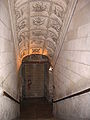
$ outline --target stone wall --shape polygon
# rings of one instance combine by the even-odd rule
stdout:
[[[54,83],[55,87],[54,92],[54,100],[65,97],[84,90],[90,87],[90,11],[90,0],[78,0],[78,2],[73,16],[67,33],[65,39],[64,39],[62,47],[60,47],[59,51],[59,55],[55,58],[56,62],[54,68]],[[89,103],[90,96],[90,92],[88,92],[81,95],[70,98],[67,99],[54,104],[54,112],[55,116],[59,118],[61,120],[89,120],[90,118],[90,101]]]
[[[0,96],[0,120],[13,120],[11,119],[15,118],[19,115],[20,107],[19,109],[19,104],[4,96]]]
[[[49,70],[48,71],[48,84],[47,89],[48,93],[47,91],[47,97],[48,101],[52,102],[53,96],[53,72]]]
[[[18,100],[19,99],[18,92],[18,82],[17,78],[16,63],[15,52],[14,43],[11,27],[9,12],[8,4],[8,0],[0,0],[0,89],[2,89],[7,92],[7,93],[13,97]],[[19,114],[19,105],[13,101],[8,98],[7,98],[4,96],[0,95],[0,120],[10,120],[18,116]]]

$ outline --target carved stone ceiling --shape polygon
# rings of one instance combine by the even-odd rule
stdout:
[[[59,40],[60,32],[62,25],[63,21],[67,6],[68,2],[67,1],[69,0],[14,0],[14,8],[15,18],[16,34],[18,43],[18,47],[20,52],[21,57],[25,54],[27,54],[24,52],[28,52],[28,54],[41,54],[46,55],[51,59],[52,59],[54,54],[57,43]]]

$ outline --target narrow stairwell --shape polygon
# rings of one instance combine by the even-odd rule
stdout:
[[[21,113],[20,118],[14,119],[17,120],[54,120],[52,112],[52,103],[48,102],[45,98],[27,98],[29,99],[24,99],[21,104],[21,112],[20,110]]]

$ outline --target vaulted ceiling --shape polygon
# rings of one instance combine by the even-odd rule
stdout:
[[[39,54],[46,55],[51,59],[52,59],[55,51],[56,46],[59,40],[60,32],[62,26],[65,13],[67,8],[68,2],[68,0],[14,0],[14,6],[12,6],[13,8],[14,17],[15,21],[14,23],[16,28],[15,29],[16,36],[17,42],[18,47],[19,51],[21,57],[25,55],[26,54]]]

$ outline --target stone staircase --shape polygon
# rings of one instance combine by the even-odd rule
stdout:
[[[21,106],[21,113],[20,118],[14,119],[17,120],[56,120],[53,118],[52,109],[52,103],[48,102],[45,98],[28,98],[30,99],[26,99],[22,101]]]

